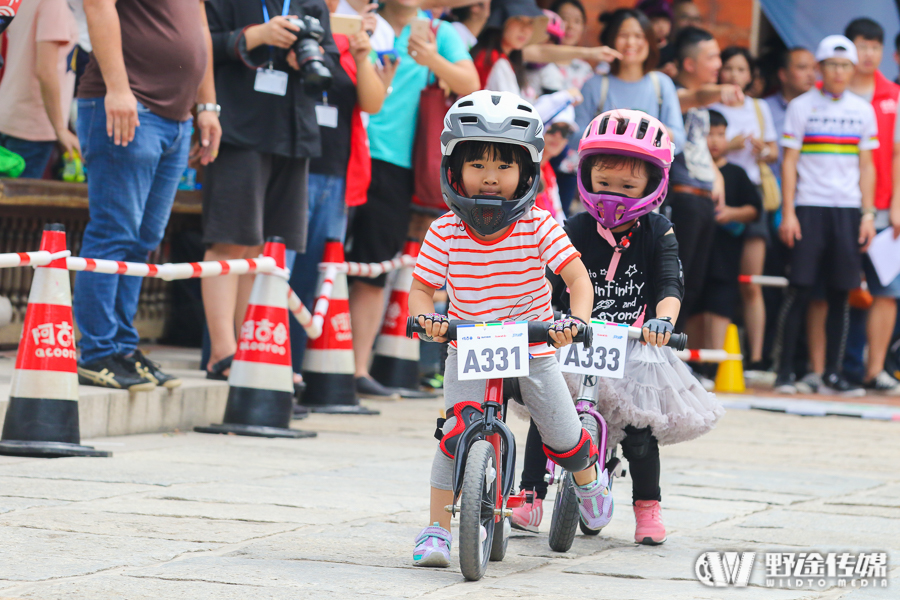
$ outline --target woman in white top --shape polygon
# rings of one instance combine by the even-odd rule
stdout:
[[[747,95],[742,105],[735,107],[717,103],[708,107],[722,113],[728,122],[726,133],[729,140],[728,161],[743,168],[751,181],[760,189],[762,183],[760,162],[768,164],[778,160],[777,138],[771,114],[767,103]],[[766,313],[761,286],[754,284],[741,284],[741,290],[749,348],[751,352],[749,370],[760,370],[758,363],[762,360]],[[762,275],[769,236],[767,214],[764,210],[756,222],[747,225],[741,267],[741,275]],[[746,91],[753,83],[754,60],[748,49],[732,46],[721,53],[722,66],[719,77],[719,84],[733,84]]]
[[[575,57],[562,60],[558,60],[545,65],[534,73],[530,79],[532,86],[539,90],[539,93],[550,93],[571,88],[581,89],[585,82],[593,76],[594,71],[591,65],[585,60]],[[579,48],[585,27],[586,16],[585,9],[579,0],[557,0],[550,10],[559,15],[564,25],[564,34],[558,45],[564,48]]]

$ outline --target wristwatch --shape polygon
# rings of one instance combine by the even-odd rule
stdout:
[[[219,117],[221,113],[221,106],[217,104],[213,103],[196,103],[196,110],[197,114],[204,111],[214,111],[217,117]]]
[[[874,206],[870,208],[861,208],[862,217],[866,217],[869,216],[873,218],[874,218],[877,212],[877,210]]]

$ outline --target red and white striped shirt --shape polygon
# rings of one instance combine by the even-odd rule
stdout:
[[[438,289],[446,282],[450,301],[449,318],[454,319],[482,321],[501,320],[529,320],[552,321],[551,288],[545,277],[545,269],[548,265],[557,274],[571,261],[581,256],[572,245],[566,233],[549,212],[533,207],[499,239],[489,242],[479,241],[471,235],[466,225],[450,211],[432,223],[420,251],[413,276],[427,286]],[[530,349],[531,356],[551,356],[556,351],[545,344],[531,344]]]

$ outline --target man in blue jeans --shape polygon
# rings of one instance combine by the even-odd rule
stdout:
[[[78,136],[90,174],[88,183],[90,220],[83,237],[81,256],[121,261],[146,262],[147,254],[161,242],[180,178],[187,164],[192,130],[191,107],[197,102],[197,124],[201,139],[199,154],[203,165],[215,159],[221,134],[213,79],[211,40],[203,1],[171,0],[85,0],[84,7],[94,51],[78,88]],[[136,391],[162,386],[173,389],[181,381],[162,372],[137,349],[139,337],[134,324],[142,278],[84,272],[76,277],[73,310],[82,335],[79,383]]]

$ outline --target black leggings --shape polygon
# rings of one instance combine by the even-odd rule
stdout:
[[[628,461],[632,481],[633,501],[644,500],[661,500],[661,491],[659,486],[660,472],[660,463],[658,442],[648,428],[638,429],[631,426],[625,426],[626,437],[622,442],[623,455]],[[547,459],[537,428],[532,419],[527,437],[523,469],[520,489],[534,491],[537,497],[543,500],[546,496],[548,485],[544,480]]]
[[[779,378],[789,378],[792,374],[795,353],[806,318],[808,305],[813,291],[811,287],[802,287],[790,286],[787,291],[779,316],[778,331],[776,342],[776,361]],[[826,359],[825,374],[841,373],[849,326],[849,314],[848,291],[828,289],[825,294],[828,305],[826,325]]]

